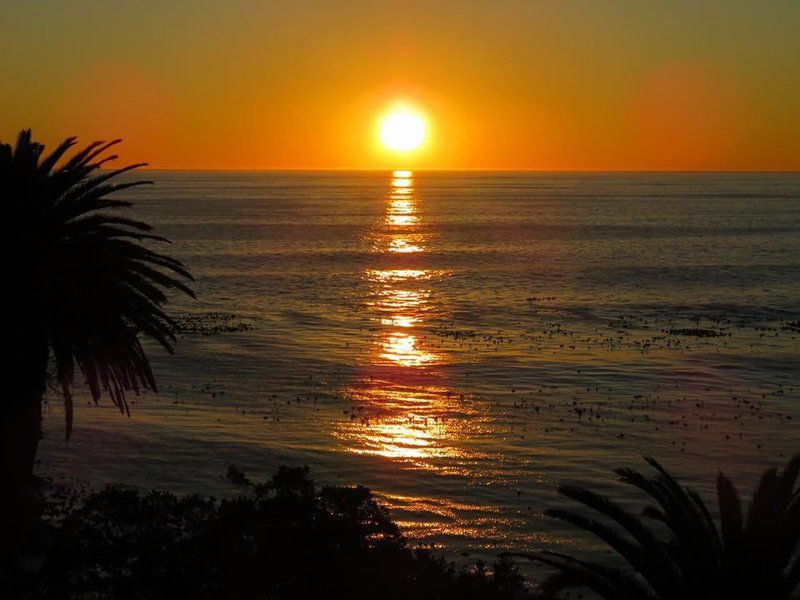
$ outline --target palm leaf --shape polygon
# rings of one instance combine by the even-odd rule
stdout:
[[[745,523],[739,498],[731,481],[720,473],[717,482],[721,527],[719,531],[702,497],[693,490],[683,486],[654,459],[645,458],[657,473],[652,478],[632,469],[615,470],[622,482],[642,490],[658,504],[644,507],[641,515],[666,525],[667,539],[661,539],[639,519],[604,496],[576,486],[563,486],[559,492],[603,515],[622,527],[621,532],[609,524],[571,510],[551,509],[544,513],[572,524],[599,537],[630,565],[629,571],[623,572],[604,565],[549,552],[517,554],[549,566],[556,571],[543,582],[543,588],[550,598],[563,591],[587,588],[604,598],[650,597],[674,600],[682,598],[768,598],[775,600],[795,598],[800,582],[800,490],[796,487],[800,472],[800,454],[789,460],[783,471],[768,469],[762,476]]]
[[[717,478],[717,491],[723,541],[726,547],[730,547],[740,544],[742,540],[743,528],[743,520],[741,504],[737,491],[731,481],[720,472]]]
[[[613,548],[657,590],[671,593],[680,579],[680,573],[675,570],[669,557],[653,532],[648,529],[638,517],[629,513],[604,496],[576,486],[562,486],[558,491],[563,495],[581,503],[612,519],[623,527],[625,531],[637,541],[639,545],[632,544],[601,523],[567,511],[552,510],[547,513],[577,525],[597,535]]]
[[[32,250],[20,260],[21,283],[29,287],[26,297],[36,298],[59,385],[64,401],[67,438],[72,430],[73,409],[72,390],[79,370],[95,403],[105,393],[124,414],[130,412],[125,393],[157,388],[156,382],[140,338],[149,337],[171,352],[177,324],[162,310],[171,289],[194,296],[186,282],[193,279],[182,263],[148,246],[168,241],[154,233],[148,223],[110,212],[132,206],[128,200],[109,198],[113,194],[152,182],[146,181],[116,181],[121,176],[146,165],[139,163],[105,171],[99,170],[118,157],[108,151],[121,141],[94,142],[67,156],[76,143],[75,138],[67,138],[50,153],[44,156],[44,146],[33,141],[30,130],[21,131],[14,147],[0,144],[0,184],[5,186],[18,225],[16,247]]]
[[[517,555],[555,568],[558,571],[540,584],[546,597],[553,597],[560,592],[567,589],[584,587],[590,589],[601,597],[610,600],[641,600],[649,599],[654,597],[650,590],[634,577],[618,569],[608,567],[599,563],[581,560],[562,554],[550,551]]]

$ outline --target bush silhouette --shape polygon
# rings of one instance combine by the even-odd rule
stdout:
[[[230,499],[216,500],[193,495],[180,497],[162,492],[143,493],[112,487],[77,499],[76,503],[62,497],[50,503],[35,553],[41,565],[33,571],[17,570],[12,576],[17,594],[35,598],[366,598],[374,599],[517,598],[526,596],[522,578],[508,559],[498,562],[491,571],[482,565],[470,571],[460,570],[427,552],[411,550],[394,523],[365,487],[324,487],[317,490],[306,468],[282,468],[266,483],[253,485],[239,469],[230,470],[228,479],[245,488],[245,493]]]

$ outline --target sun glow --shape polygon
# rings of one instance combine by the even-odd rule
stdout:
[[[379,138],[384,147],[395,152],[409,152],[417,149],[425,142],[426,134],[426,126],[425,119],[417,112],[407,107],[397,105],[381,118],[379,126]]]

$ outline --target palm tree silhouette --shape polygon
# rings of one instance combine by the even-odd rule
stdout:
[[[658,504],[646,506],[640,516],[627,511],[606,497],[578,486],[564,486],[558,489],[561,494],[590,508],[606,518],[601,520],[571,510],[549,509],[545,514],[572,524],[597,536],[612,548],[631,568],[623,569],[550,551],[516,554],[553,567],[556,571],[542,583],[544,597],[556,597],[564,590],[587,588],[603,598],[619,600],[648,599],[791,599],[800,582],[800,487],[795,487],[800,469],[799,453],[789,460],[782,473],[770,468],[764,472],[745,517],[738,494],[730,480],[720,472],[717,479],[720,529],[718,529],[705,502],[695,491],[681,485],[668,471],[652,458],[645,459],[657,472],[649,478],[634,469],[619,469],[615,471],[622,482],[635,486],[649,495]],[[644,519],[660,523],[661,529],[651,527]]]
[[[167,240],[151,234],[150,225],[102,211],[131,206],[129,202],[109,198],[116,192],[152,182],[142,181],[115,183],[118,176],[144,165],[136,164],[109,171],[98,169],[118,157],[107,152],[121,140],[92,143],[68,158],[66,154],[77,142],[69,137],[47,156],[42,144],[32,141],[30,129],[21,131],[15,146],[0,143],[0,194],[4,207],[7,268],[5,275],[9,375],[5,379],[10,388],[0,403],[0,490],[4,499],[19,497],[31,480],[36,451],[41,434],[41,404],[50,374],[63,395],[67,437],[71,431],[73,416],[72,388],[77,368],[82,373],[95,403],[104,391],[122,412],[129,412],[125,392],[156,388],[156,382],[139,337],[151,337],[171,353],[176,324],[161,308],[167,300],[165,290],[176,289],[194,296],[183,280],[192,279],[181,263],[147,247]]]

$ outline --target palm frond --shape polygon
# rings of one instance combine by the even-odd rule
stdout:
[[[195,296],[186,282],[193,278],[181,261],[155,251],[150,245],[169,242],[141,220],[107,212],[132,206],[130,201],[109,196],[152,182],[146,181],[117,181],[119,177],[143,166],[144,162],[105,171],[98,171],[118,156],[108,153],[120,140],[93,142],[67,157],[77,140],[68,137],[46,156],[43,145],[33,141],[30,130],[21,131],[15,146],[0,145],[0,185],[5,186],[4,196],[11,198],[12,221],[19,223],[16,246],[25,250],[20,263],[20,285],[27,286],[26,297],[36,298],[37,319],[44,324],[58,382],[64,398],[67,438],[71,433],[73,414],[72,389],[77,371],[81,373],[95,402],[105,393],[123,413],[130,412],[125,393],[157,388],[156,382],[140,338],[149,337],[171,352],[177,325],[163,310],[171,290]]]
[[[800,587],[800,556],[797,556],[787,571],[784,584],[784,590],[787,596],[794,599],[794,595]]]
[[[792,599],[800,584],[800,493],[796,485],[800,473],[800,454],[790,459],[781,473],[776,469],[765,470],[745,521],[737,492],[730,480],[720,473],[717,478],[718,499],[720,510],[721,534],[702,497],[690,488],[683,486],[655,459],[645,458],[655,471],[655,476],[648,477],[633,469],[619,469],[615,471],[622,482],[640,489],[657,502],[657,506],[647,505],[640,515],[664,524],[667,536],[663,539],[644,525],[643,521],[604,496],[577,486],[563,486],[559,491],[564,495],[592,509],[622,527],[621,531],[607,523],[571,510],[551,509],[544,513],[596,535],[630,565],[629,571],[616,573],[611,567],[554,553],[540,552],[517,554],[549,566],[557,571],[543,583],[543,589],[553,596],[562,591],[587,588],[604,598],[641,597],[642,590],[653,597],[665,599],[727,597]]]
[[[663,546],[652,531],[646,527],[640,518],[628,512],[604,496],[578,486],[562,486],[558,491],[563,495],[587,506],[611,519],[622,527],[639,545],[633,544],[603,524],[596,521],[568,511],[552,510],[546,513],[570,522],[593,533],[602,539],[621,555],[631,566],[643,576],[654,589],[664,593],[674,593],[676,584],[680,583],[681,575],[674,567]]]
[[[743,528],[743,520],[741,504],[737,491],[731,481],[720,472],[717,478],[717,491],[723,542],[727,546],[741,543]]]
[[[50,173],[57,163],[69,149],[75,145],[76,141],[76,137],[68,137],[51,153],[39,163],[39,174],[42,176],[48,176]]]
[[[584,587],[593,591],[602,598],[612,600],[644,600],[655,598],[651,591],[634,577],[618,569],[612,568],[596,562],[580,560],[563,554],[550,551],[526,554],[528,559],[556,568],[557,572],[546,579],[542,583],[542,589],[546,597],[553,597],[561,591],[577,587]]]

